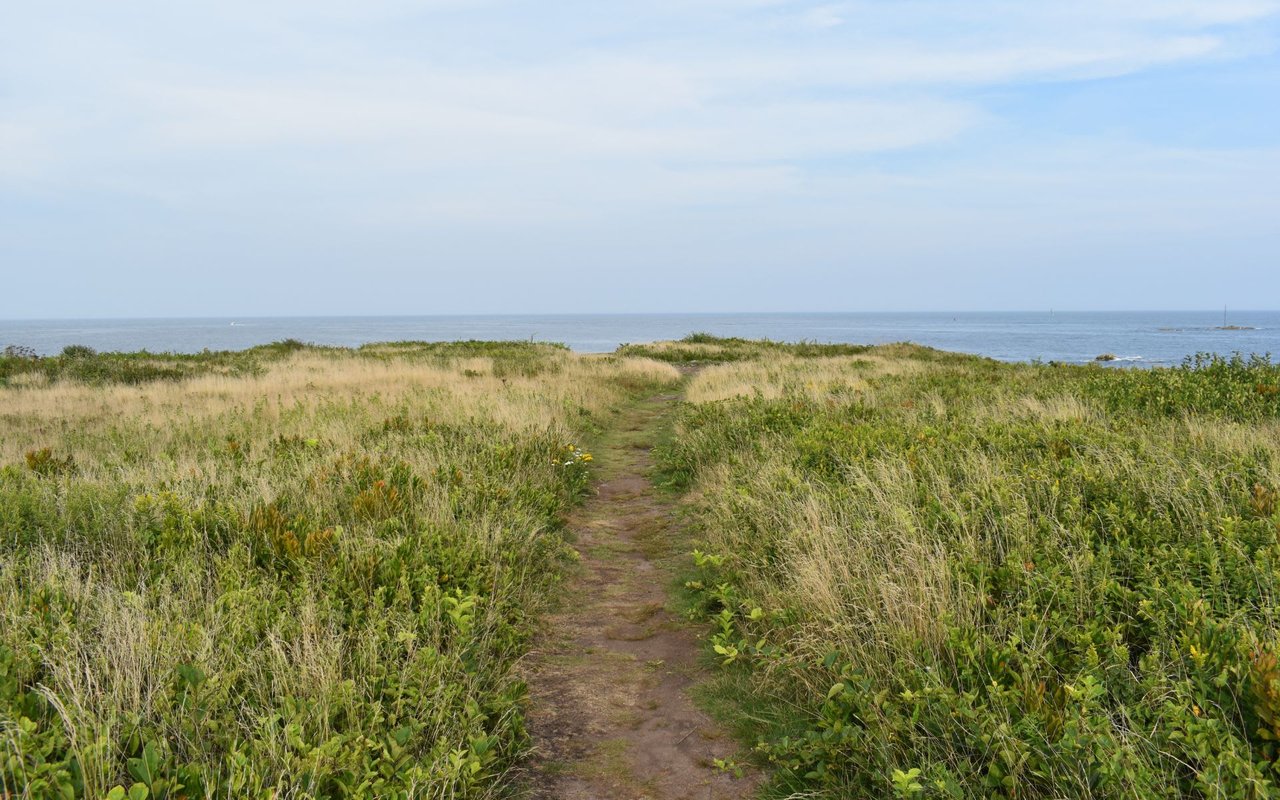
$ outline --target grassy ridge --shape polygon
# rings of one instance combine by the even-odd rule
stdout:
[[[294,338],[241,350],[225,351],[204,351],[199,353],[99,352],[85,345],[69,345],[57,356],[38,357],[28,348],[9,346],[0,352],[0,387],[35,387],[63,381],[97,386],[126,384],[137,385],[163,380],[176,381],[204,375],[243,376],[260,376],[270,367],[304,350],[311,353],[354,354],[368,358],[423,362],[443,365],[460,358],[492,358],[491,367],[504,374],[543,371],[549,366],[544,356],[552,352],[568,352],[563,345],[517,341],[385,342],[365,344],[354,350],[305,344]]]
[[[705,369],[693,380],[664,464],[673,484],[694,488],[689,500],[703,538],[688,586],[694,611],[711,622],[714,654],[725,666],[711,702],[736,706],[736,720],[775,772],[774,794],[813,797],[1277,797],[1280,746],[1280,370],[1264,359],[1196,358],[1179,369],[1138,371],[1004,364],[901,346],[816,358],[761,344],[698,343],[751,353]]]
[[[475,343],[373,345],[354,351],[286,344],[235,354],[169,356],[79,353],[6,364],[0,402],[0,797],[484,797],[503,789],[503,775],[525,745],[521,706],[524,690],[510,670],[568,551],[558,532],[561,515],[588,481],[587,455],[574,446],[612,407],[678,379],[673,367],[639,359],[577,357],[550,345]]]
[[[808,342],[788,343],[765,340],[751,340],[734,337],[722,338],[703,333],[693,333],[678,341],[665,341],[642,344],[624,344],[617,351],[619,355],[644,357],[674,363],[730,362],[751,360],[762,356],[783,353],[801,357],[850,355],[866,352],[870,347],[853,344],[829,344]]]

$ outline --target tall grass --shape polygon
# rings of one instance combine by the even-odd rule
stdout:
[[[504,788],[504,775],[526,744],[522,718],[523,687],[511,672],[568,550],[559,532],[561,516],[589,479],[575,444],[629,396],[673,384],[679,374],[668,365],[642,359],[588,358],[547,346],[468,343],[457,345],[383,345],[355,351],[286,346],[276,352],[194,357],[182,379],[86,379],[61,369],[24,372],[0,396],[0,797],[128,797],[485,797]]]
[[[849,355],[864,352],[869,348],[862,345],[807,342],[787,343],[737,338],[722,338],[703,333],[693,333],[678,341],[666,341],[643,344],[625,344],[618,349],[618,354],[643,357],[675,363],[700,362],[729,362],[746,361],[765,355],[775,356],[781,353],[802,357]]]
[[[662,457],[675,483],[688,486],[702,541],[689,582],[695,610],[714,623],[711,645],[725,667],[720,700],[738,703],[740,722],[775,772],[778,797],[1276,797],[1280,726],[1280,433],[1279,370],[1265,360],[1200,358],[1177,369],[1142,372],[1022,365],[937,356],[900,347],[842,358],[804,359],[782,351],[706,368],[692,381],[674,441]]]

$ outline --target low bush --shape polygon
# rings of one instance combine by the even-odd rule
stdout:
[[[1254,355],[1247,358],[1239,354],[1228,357],[1215,354],[1202,353],[1188,358],[1177,368],[1169,369],[1108,371],[1094,376],[1087,384],[1090,393],[1104,400],[1110,408],[1123,412],[1137,411],[1166,416],[1192,413],[1243,421],[1252,421],[1280,416],[1280,368],[1273,364],[1268,356]]]

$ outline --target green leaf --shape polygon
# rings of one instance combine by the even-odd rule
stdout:
[[[204,672],[197,666],[185,664],[181,664],[176,668],[180,678],[187,686],[194,688],[202,684],[206,679]]]
[[[130,775],[146,786],[153,786],[159,775],[160,757],[153,742],[147,742],[143,749],[141,757],[128,759],[127,765]]]

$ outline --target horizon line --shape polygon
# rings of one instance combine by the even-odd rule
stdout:
[[[549,312],[469,312],[426,313],[280,314],[273,315],[257,314],[236,315],[230,314],[166,316],[12,317],[0,317],[0,323],[49,322],[92,322],[240,320],[315,319],[388,319],[541,317],[642,317],[687,316],[722,317],[737,316],[798,316],[803,315],[824,316],[874,314],[944,314],[961,315],[1000,314],[1120,314],[1143,313],[1222,313],[1222,307],[1207,308],[1145,308],[1111,309],[1048,308],[1036,309],[908,309],[816,311],[812,310],[765,311],[759,310],[729,311]],[[1280,313],[1280,309],[1251,308],[1228,309],[1232,313]]]

